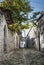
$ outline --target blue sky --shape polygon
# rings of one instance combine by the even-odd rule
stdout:
[[[28,0],[26,1],[30,1],[31,6],[33,7],[34,11],[43,11],[44,9],[44,0]],[[0,0],[1,3],[3,0]]]
[[[27,0],[30,1],[30,4],[32,8],[33,8],[33,12],[31,13],[28,14],[28,17],[32,16],[32,13],[34,12],[41,11],[39,12],[44,11],[44,0]]]
[[[31,6],[33,7],[34,11],[43,11],[44,9],[44,0],[28,0],[26,1],[30,1]],[[0,0],[1,3],[3,0]]]
[[[28,0],[26,1],[30,1],[31,6],[32,6],[34,11],[44,11],[44,0]],[[25,33],[25,37],[26,36],[29,30],[28,29]],[[30,14],[29,12],[28,16],[30,17],[32,13]],[[0,0],[1,3],[3,1],[1,0]],[[24,37],[24,32],[23,35]]]
[[[1,3],[3,0],[0,0]]]
[[[28,0],[26,1],[30,1],[31,6],[34,7],[34,11],[43,11],[44,9],[44,0]],[[3,0],[0,0],[1,3]]]
[[[43,11],[44,9],[44,0],[29,0],[32,7],[34,7],[34,11]]]
[[[30,3],[33,8],[33,10],[37,12],[38,11],[44,11],[44,0],[27,0],[31,2]],[[29,30],[29,29],[25,31],[25,32],[24,34],[24,30],[22,34],[24,36],[26,36]],[[32,13],[29,13],[28,15],[29,19],[31,15],[32,17]]]

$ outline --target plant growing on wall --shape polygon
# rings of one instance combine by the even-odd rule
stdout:
[[[26,0],[3,0],[3,1],[0,5],[2,7],[10,10],[12,13],[11,13],[13,20],[14,24],[13,22],[10,26],[9,24],[9,29],[13,30],[11,31],[23,30],[25,28],[26,30],[29,26],[28,22],[27,24],[28,18],[28,16],[27,16],[29,12],[31,12],[33,10],[31,6],[30,7],[30,2],[29,2]],[[26,24],[21,24],[24,23]]]

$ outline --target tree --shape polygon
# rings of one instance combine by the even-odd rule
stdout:
[[[0,5],[2,7],[10,10],[12,13],[11,13],[14,23],[10,25],[8,25],[9,29],[11,29],[13,31],[21,30],[25,28],[26,30],[29,26],[29,24],[27,22],[28,19],[27,14],[33,10],[30,5],[30,2],[28,2],[25,0],[4,0]],[[24,25],[21,23],[26,23]]]

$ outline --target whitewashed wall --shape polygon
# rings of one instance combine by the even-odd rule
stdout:
[[[4,15],[3,15],[0,13],[0,61],[2,58],[4,52],[4,42],[6,42],[7,45],[7,33],[9,33],[7,32],[7,24],[6,24],[6,21]],[[4,38],[4,27],[6,32],[5,32],[6,37]],[[6,27],[6,28],[5,27]],[[5,40],[4,40],[5,39]]]
[[[38,29],[36,27],[33,27],[29,33],[28,36],[30,38],[30,40],[27,41],[30,43],[31,46],[31,43],[33,43],[33,41],[31,39],[33,39],[35,43],[35,47],[36,49],[39,50],[39,47],[40,47],[40,50],[43,50],[44,49],[44,15],[41,17],[41,19],[38,21],[38,26],[40,27]],[[41,44],[39,45],[39,44]],[[40,37],[40,38],[39,37]],[[30,42],[31,41],[31,42]]]
[[[30,32],[29,35],[31,42],[30,44],[33,44],[34,42],[34,47],[37,49],[39,49],[39,45],[38,38],[38,31],[36,27],[33,27]],[[32,38],[33,40],[34,41],[31,40]]]
[[[19,48],[19,35],[15,32],[16,33],[12,33],[9,29],[8,31],[8,43],[7,47],[8,51],[10,51],[14,49]]]
[[[5,17],[4,15],[0,13],[0,61],[1,61],[3,56],[6,50],[6,52],[8,52],[16,48],[19,48],[19,36],[16,32],[14,33],[13,33],[8,29]]]

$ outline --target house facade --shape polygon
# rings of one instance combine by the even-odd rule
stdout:
[[[44,10],[41,14],[41,15],[37,21],[38,22],[39,30],[38,36],[40,40],[39,43],[40,50],[44,50]]]
[[[13,22],[11,15],[11,12],[7,9],[1,8],[0,6],[0,60],[1,60],[5,52],[9,52],[14,49],[17,48],[19,48],[20,39],[19,34],[15,32],[16,33],[13,32],[9,29],[8,28],[7,24],[12,24]]]
[[[38,50],[43,50],[44,48],[44,12],[42,12],[41,15],[37,20],[37,22],[38,28],[33,26],[26,39],[26,43],[28,46],[29,47],[33,47],[37,49]]]

